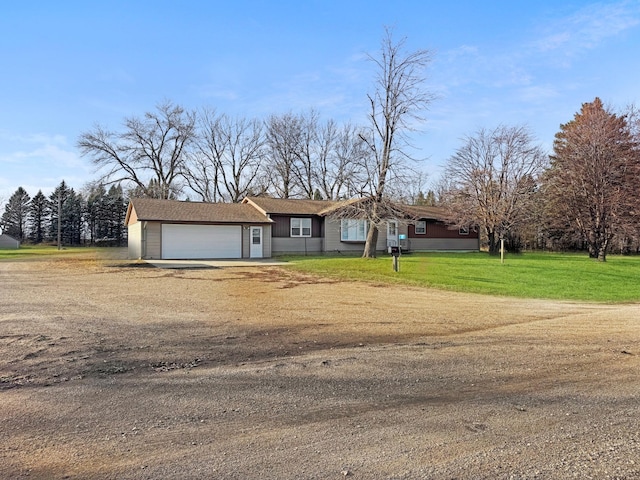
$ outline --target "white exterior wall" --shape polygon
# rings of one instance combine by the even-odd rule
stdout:
[[[132,224],[128,225],[128,259],[142,259],[142,222],[137,222]]]

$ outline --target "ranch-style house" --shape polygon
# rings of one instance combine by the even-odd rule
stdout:
[[[128,252],[131,259],[220,259],[265,258],[285,254],[362,253],[369,225],[365,219],[341,218],[335,214],[346,202],[297,199],[279,199],[267,197],[247,197],[240,203],[209,203],[141,198],[130,199],[125,222],[128,228]],[[379,232],[377,250],[385,251],[392,246],[398,246],[404,251],[479,251],[479,236],[476,228],[465,229],[451,228],[442,221],[442,210],[436,207],[416,206],[400,206],[405,214],[403,218],[389,218]]]

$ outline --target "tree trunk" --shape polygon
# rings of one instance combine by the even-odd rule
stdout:
[[[495,231],[491,230],[492,231],[487,231],[487,235],[489,252],[490,255],[497,255],[500,253],[499,250],[499,243],[497,239],[496,238]]]
[[[376,258],[376,248],[378,237],[378,229],[376,225],[371,225],[369,229],[367,234],[367,238],[362,258]]]
[[[606,238],[605,240],[600,243],[598,250],[597,260],[600,262],[606,262],[606,256],[608,248],[609,242]]]

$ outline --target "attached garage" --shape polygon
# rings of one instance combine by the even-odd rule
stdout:
[[[214,203],[138,198],[131,198],[125,222],[128,228],[129,257],[135,259],[220,259],[267,258],[271,256],[271,225],[273,221],[268,216],[251,205],[238,203]]]
[[[162,259],[193,259],[216,258],[225,259],[242,258],[242,227],[238,225],[200,225],[162,224]]]

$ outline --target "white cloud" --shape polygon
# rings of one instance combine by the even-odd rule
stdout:
[[[213,84],[208,84],[204,85],[195,87],[196,92],[199,97],[207,99],[221,99],[227,101],[236,101],[239,97],[238,93],[234,90],[225,87],[221,87],[217,85]]]
[[[63,179],[72,187],[79,188],[91,178],[93,171],[89,162],[79,157],[74,147],[69,145],[65,137],[61,135],[37,133],[31,134],[19,134],[3,131],[0,135],[0,170],[3,174],[0,178],[0,195],[5,201],[20,185],[33,195],[41,189],[45,195],[51,192]]]
[[[559,51],[566,56],[574,56],[586,50],[595,48],[608,38],[614,37],[628,30],[640,25],[640,5],[636,2],[625,2],[588,5],[570,16],[553,21],[544,27],[540,38],[532,43],[533,48],[541,52]]]
[[[66,168],[84,168],[85,162],[81,160],[73,149],[71,149],[65,137],[61,135],[51,135],[39,133],[26,135],[14,134],[0,133],[0,137],[3,141],[4,145],[3,151],[0,151],[0,162],[5,163],[22,163],[35,161],[40,162],[45,162],[50,165]]]
[[[550,99],[559,97],[559,93],[556,88],[550,85],[533,85],[519,89],[519,95],[520,99],[527,102],[538,103]]]

